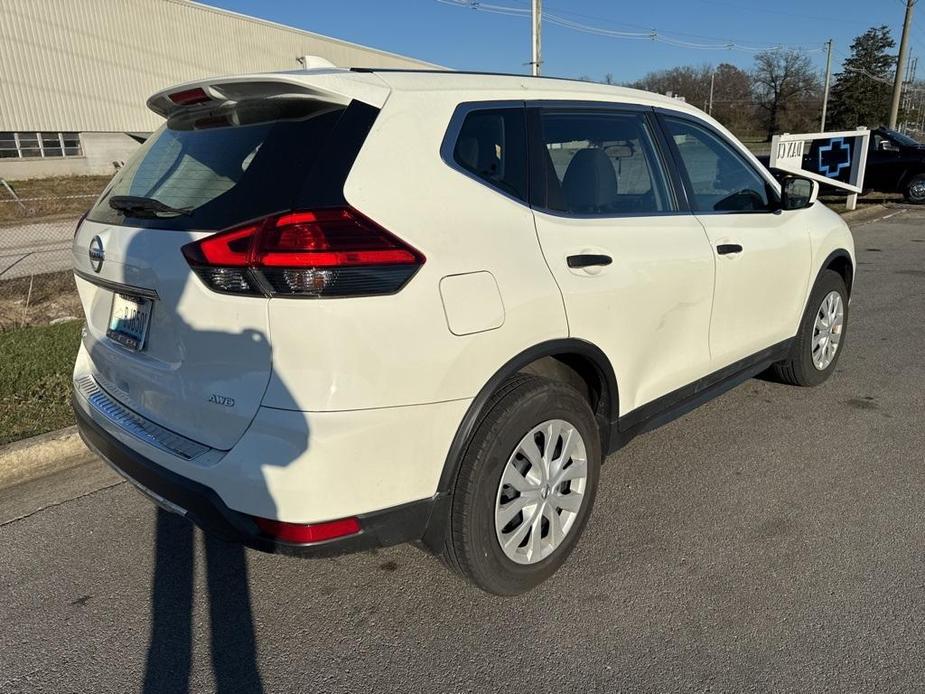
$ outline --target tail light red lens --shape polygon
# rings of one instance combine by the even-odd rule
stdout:
[[[264,535],[279,541],[299,544],[314,543],[345,537],[359,533],[361,529],[358,519],[353,517],[315,524],[299,524],[254,517],[255,522]]]
[[[371,220],[349,207],[286,213],[214,235],[184,247],[183,252],[191,266],[210,288],[225,293],[312,297],[355,296],[395,293],[409,280],[425,260],[423,255]]]

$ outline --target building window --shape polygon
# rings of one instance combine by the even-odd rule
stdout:
[[[0,159],[7,158],[51,158],[81,156],[82,151],[78,132],[0,132]]]

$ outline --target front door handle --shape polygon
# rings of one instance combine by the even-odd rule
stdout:
[[[613,262],[611,257],[607,255],[597,254],[580,254],[567,256],[567,263],[569,268],[582,268],[596,266],[604,266],[609,265]]]
[[[720,244],[716,247],[718,255],[725,255],[729,254],[740,253],[743,251],[743,247],[739,244]]]

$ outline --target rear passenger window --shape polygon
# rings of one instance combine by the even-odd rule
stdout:
[[[524,112],[522,107],[473,111],[466,116],[455,144],[453,156],[459,166],[496,188],[519,199],[527,201],[526,135],[524,121]]]
[[[727,142],[707,129],[684,119],[666,117],[665,122],[679,153],[689,179],[694,209],[698,211],[742,212],[765,211],[772,209],[773,193],[769,193],[768,183]]]
[[[538,180],[546,182],[536,192],[533,204],[551,210],[574,214],[614,215],[627,214],[652,214],[671,210],[666,181],[644,114],[635,112],[577,112],[549,111],[542,114],[543,145],[540,155],[543,160],[538,163]]]

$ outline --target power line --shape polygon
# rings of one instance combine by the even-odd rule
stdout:
[[[741,11],[757,12],[782,16],[786,16],[825,22],[836,21],[858,25],[868,20],[860,20],[848,17],[834,16],[818,16],[760,7],[754,7],[752,3],[747,7],[737,4],[720,0],[699,0],[701,3],[719,6],[724,6],[737,9]]]
[[[668,35],[675,32],[663,32],[653,28],[647,31],[635,32],[616,30],[575,21],[545,11],[543,19],[547,23],[578,32],[609,38],[632,40],[649,40],[677,47],[700,50],[736,50],[750,52],[758,52],[766,50],[798,49],[810,53],[823,52],[824,47],[787,46],[780,44],[769,44],[765,46],[748,45],[735,41],[723,39],[713,39],[720,42],[710,44],[688,41]],[[476,0],[435,0],[442,4],[484,12],[509,16],[529,17],[531,12],[529,9],[486,3]]]
[[[591,20],[596,20],[613,26],[628,27],[645,30],[647,36],[652,30],[649,26],[617,21],[611,18],[585,14],[562,8],[558,5],[554,6],[547,3],[545,7],[554,9],[561,14]],[[704,39],[723,42],[724,47],[729,41],[738,44],[764,43],[759,41],[752,41],[748,39],[723,38],[673,30],[665,32],[676,36],[680,36]],[[786,44],[766,42],[769,46],[788,48],[802,48],[795,44]],[[811,18],[805,15],[796,15],[792,13],[784,13],[793,16],[801,16],[805,18]],[[509,0],[513,2],[529,2],[529,0]],[[457,1],[446,4],[462,4]],[[730,4],[729,6],[734,7],[744,8]],[[711,0],[700,0],[705,3]]]

